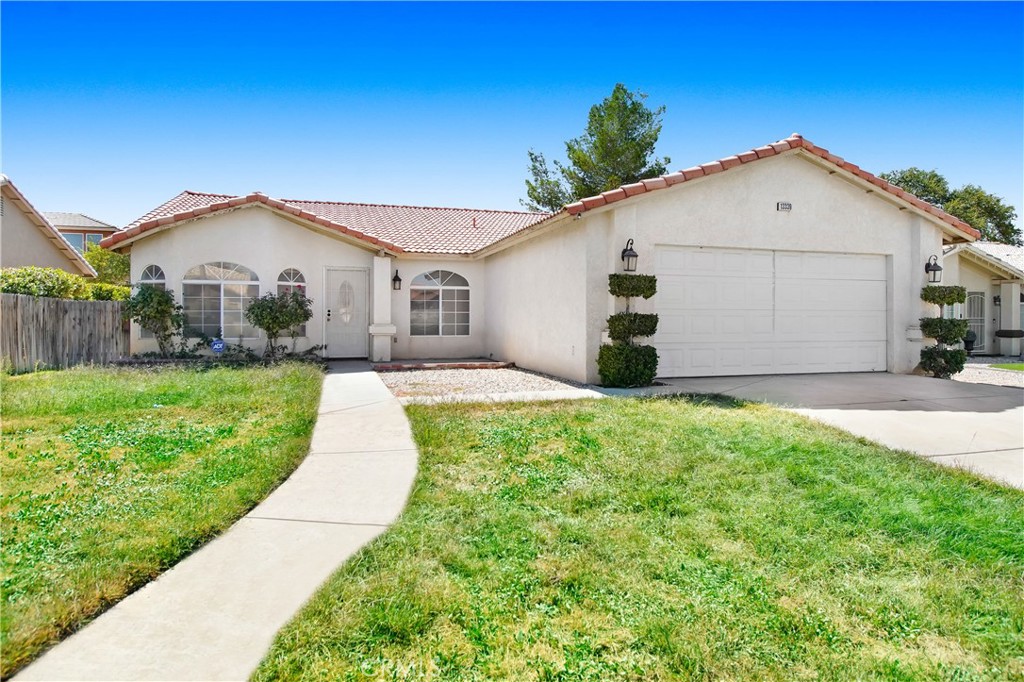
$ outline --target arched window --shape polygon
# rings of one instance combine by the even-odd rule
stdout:
[[[410,286],[410,336],[465,336],[470,334],[470,289],[468,281],[459,274],[444,270],[436,270],[420,274],[414,278]]]
[[[226,262],[213,262],[194,267],[186,272],[183,278],[183,303],[188,328],[215,338],[219,333],[226,339],[256,338],[259,334],[243,317],[251,299],[259,296],[258,278],[252,270],[237,264]]]
[[[164,272],[159,266],[151,264],[146,267],[141,274],[140,279],[140,284],[145,284],[161,290],[166,290],[166,280]],[[140,329],[140,338],[155,338],[155,334],[145,329]]]
[[[293,268],[289,268],[280,273],[277,283],[277,295],[280,296],[284,294],[295,292],[301,292],[304,296],[306,293],[306,282],[304,276],[298,269]],[[294,330],[289,330],[289,335],[300,336],[306,336],[306,325],[302,324],[297,326]]]

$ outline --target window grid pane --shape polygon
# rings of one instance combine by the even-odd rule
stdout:
[[[438,270],[420,274],[413,279],[413,284],[410,290],[410,336],[470,336],[470,290],[466,279],[456,273],[443,270]]]

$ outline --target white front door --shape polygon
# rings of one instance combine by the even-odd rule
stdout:
[[[715,376],[796,373],[886,371],[886,259],[877,255],[710,248],[665,245],[657,247],[655,270],[659,280],[655,306],[660,318],[657,334],[651,339],[660,354],[658,376]]]
[[[327,267],[325,281],[324,341],[326,345],[324,356],[331,358],[364,358],[368,356],[368,273],[366,269]]]

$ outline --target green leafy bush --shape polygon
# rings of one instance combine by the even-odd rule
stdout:
[[[624,297],[640,297],[648,299],[655,295],[657,290],[656,276],[650,275],[645,275],[626,273],[609,274],[609,291],[613,296]]]
[[[957,349],[946,349],[938,345],[923,348],[921,352],[921,368],[931,373],[938,378],[949,379],[953,375],[963,370],[967,357],[966,351]]]
[[[130,287],[99,282],[89,283],[90,300],[105,301],[123,301],[128,300],[131,296],[131,291]]]
[[[122,310],[123,317],[134,321],[144,329],[154,334],[162,357],[171,357],[176,351],[173,340],[175,336],[183,338],[186,319],[182,306],[176,302],[172,291],[158,288],[147,284],[141,284],[135,294],[124,302]]]
[[[598,358],[598,368],[602,385],[609,387],[632,387],[649,385],[655,377],[658,363],[658,354],[654,347],[643,345],[616,344],[600,346]]]
[[[83,257],[94,269],[97,273],[96,282],[107,284],[129,285],[130,280],[130,256],[107,250],[94,243],[87,243]]]
[[[954,345],[962,341],[967,336],[969,323],[967,320],[961,320],[938,318],[920,318],[922,334],[926,337],[933,338],[946,345]]]
[[[263,330],[267,336],[267,345],[264,357],[273,358],[277,348],[277,340],[284,331],[295,328],[312,318],[312,300],[308,298],[300,291],[293,291],[279,296],[271,293],[251,300],[245,314],[247,320],[256,327]]]
[[[928,303],[945,306],[957,303],[964,303],[966,299],[966,288],[962,286],[933,286],[929,285],[924,287],[921,292],[921,299]]]
[[[622,312],[610,316],[607,321],[610,336],[614,341],[631,344],[634,337],[645,337],[653,335],[656,331],[658,323],[658,315],[629,312]]]
[[[0,271],[0,291],[7,293],[22,294],[31,296],[83,300],[89,300],[90,294],[87,281],[80,276],[55,268],[47,268],[29,266],[17,268],[6,268]]]

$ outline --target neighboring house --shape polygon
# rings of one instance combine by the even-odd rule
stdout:
[[[76,274],[91,278],[96,276],[96,272],[47,219],[33,207],[6,175],[0,175],[0,189],[2,196],[0,207],[0,267],[11,267],[35,266],[57,268]]]
[[[303,285],[315,306],[299,348],[325,343],[327,357],[367,357],[376,361],[417,358],[491,357],[575,380],[596,382],[596,359],[609,316],[619,304],[608,292],[608,274],[622,271],[621,254],[629,240],[640,257],[637,272],[658,275],[658,294],[648,301],[634,300],[634,310],[658,312],[661,325],[651,341],[660,354],[659,376],[694,376],[857,371],[910,372],[918,363],[922,341],[918,319],[934,312],[919,299],[928,257],[943,254],[943,246],[976,240],[980,234],[968,225],[794,134],[785,140],[721,160],[625,186],[572,204],[555,214],[280,200],[258,193],[236,196],[184,192],[103,241],[105,247],[132,253],[132,282],[150,281],[174,290],[194,326],[258,348],[260,343],[242,316],[249,297]],[[131,347],[136,353],[156,347],[135,330]]]
[[[84,253],[87,243],[98,243],[104,238],[116,232],[116,227],[80,213],[58,212],[43,212],[44,216],[65,238],[80,253]]]
[[[976,333],[973,355],[1020,355],[1022,348],[1021,339],[997,335],[999,331],[1024,329],[1024,296],[1021,291],[1024,280],[1024,247],[994,242],[976,242],[947,248],[943,260],[943,283],[960,284],[968,290],[966,304],[954,306],[948,313],[956,318],[969,320],[969,328]]]

